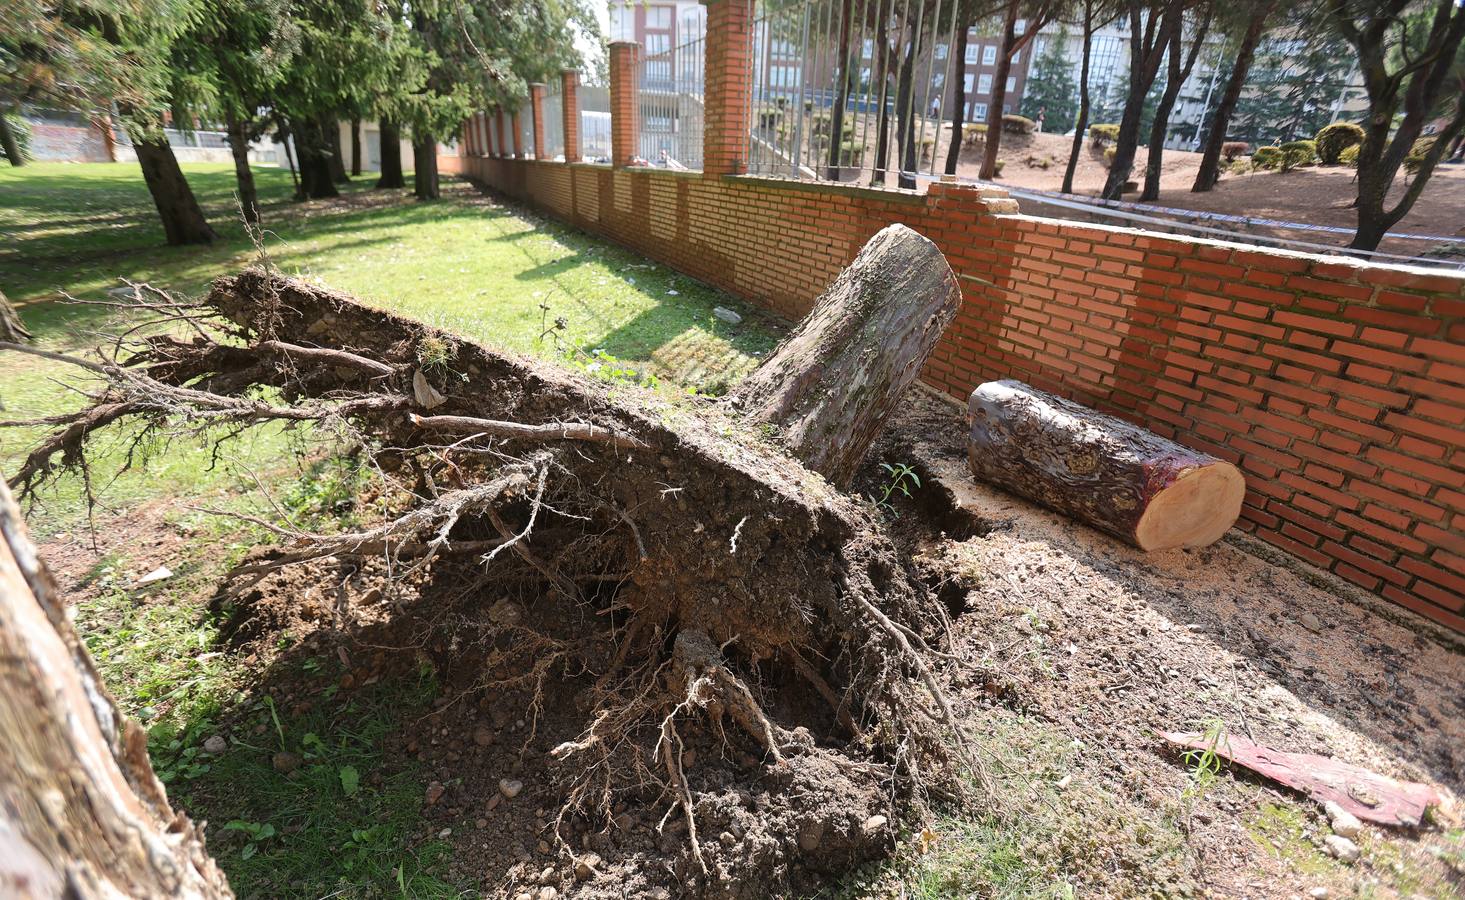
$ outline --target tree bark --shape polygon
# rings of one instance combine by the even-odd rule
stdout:
[[[961,297],[957,281],[937,246],[905,225],[895,224],[877,233],[820,297],[812,311],[778,347],[736,390],[732,401],[755,421],[778,425],[792,453],[837,486],[847,486],[904,390],[914,381],[948,324],[953,320]]]
[[[875,68],[878,73],[880,88],[878,95],[880,106],[878,115],[877,144],[871,182],[872,186],[885,186],[889,146],[889,125],[888,104],[889,62],[891,50],[888,44],[888,32],[887,17],[877,16],[875,43],[877,60]]]
[[[351,160],[350,175],[355,176],[360,176],[362,172],[361,133],[361,118],[357,116],[350,119],[351,131]]]
[[[1129,180],[1136,152],[1146,96],[1154,82],[1172,31],[1180,27],[1183,19],[1184,0],[1170,0],[1161,8],[1148,8],[1148,16],[1142,16],[1141,4],[1132,4],[1130,8],[1130,77],[1125,105],[1114,149],[1115,153],[1102,195],[1106,199],[1116,200],[1121,198],[1124,184]]]
[[[306,118],[296,122],[292,128],[299,157],[300,181],[297,199],[333,198],[339,195],[332,174],[332,155],[327,138],[318,120]]]
[[[420,200],[436,200],[440,195],[436,151],[436,141],[431,139],[413,139],[414,173],[414,196]]]
[[[1004,15],[1002,41],[997,56],[997,65],[988,113],[983,160],[978,176],[981,180],[990,181],[997,177],[997,163],[1000,150],[1007,79],[1011,68],[1011,56],[1014,51],[1015,34],[1019,3],[1015,0],[1010,0]]]
[[[339,119],[329,116],[321,118],[321,127],[325,142],[330,151],[329,162],[332,182],[336,184],[350,183],[350,179],[346,169],[342,148]]]
[[[1073,183],[1091,111],[1091,99],[1089,81],[1092,51],[1093,25],[1093,0],[1085,0],[1084,11],[1084,23],[1080,86],[1080,107],[1070,154],[1061,188],[1062,193],[1073,193]]]
[[[1207,10],[1196,30],[1189,53],[1182,64],[1181,51],[1183,40],[1183,26],[1172,31],[1168,56],[1168,78],[1151,127],[1144,186],[1140,200],[1149,201],[1158,199],[1162,169],[1165,137],[1168,130],[1168,120],[1185,80],[1189,77],[1208,33],[1210,14]]]
[[[1085,522],[1146,551],[1207,545],[1219,539],[1237,520],[1245,490],[1244,478],[1231,464],[1183,446],[1131,424],[1016,381],[1006,380],[981,384],[970,396],[967,415],[970,425],[969,464],[974,476]]]
[[[25,162],[16,139],[9,125],[5,112],[0,109],[0,145],[12,166],[17,167],[23,166]]]
[[[230,113],[225,116],[226,132],[235,167],[237,186],[237,199],[241,209],[241,213],[247,223],[255,226],[260,222],[257,192],[248,156],[248,141],[243,122]]]
[[[7,486],[0,480],[0,735],[0,861],[0,894],[36,897],[232,897],[227,881],[205,849],[203,834],[184,814],[173,810],[150,764],[143,727],[121,714],[102,684],[85,647],[68,620],[64,603],[29,538]]]
[[[208,244],[218,237],[206,220],[169,144],[163,136],[134,142],[134,149],[148,187],[164,227],[167,243],[171,245]]]
[[[1231,118],[1238,104],[1268,17],[1277,4],[1267,3],[1258,9],[1250,20],[1233,64],[1233,69],[1208,130],[1202,159],[1191,192],[1209,192],[1218,183],[1220,176],[1220,160]]]
[[[31,338],[30,332],[25,328],[19,314],[9,302],[4,293],[0,291],[0,341],[12,343],[22,343],[29,342]]]
[[[897,187],[913,191],[916,187],[915,171],[916,161],[914,142],[914,124],[915,112],[913,108],[914,82],[914,72],[920,37],[912,25],[912,31],[898,75],[896,114],[897,122]]]
[[[964,138],[963,129],[966,103],[965,86],[965,55],[968,42],[969,24],[964,20],[959,23],[954,48],[954,65],[957,70],[953,85],[953,104],[951,114],[952,133],[944,170],[946,175],[956,175]]]
[[[380,126],[381,173],[374,187],[381,189],[403,188],[405,184],[401,163],[400,134],[396,123],[381,119]]]

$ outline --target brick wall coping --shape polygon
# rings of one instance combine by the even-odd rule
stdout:
[[[925,193],[904,189],[863,186],[853,184],[798,180],[765,175],[741,174],[721,176],[726,182],[743,186],[765,187],[778,190],[839,195],[883,201],[908,202],[914,204],[924,204],[929,196]]]

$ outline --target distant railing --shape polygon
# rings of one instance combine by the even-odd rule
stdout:
[[[532,99],[526,95],[521,104],[517,121],[519,130],[519,148],[525,158],[534,158],[535,147],[533,137],[534,115]]]
[[[911,188],[919,174],[934,175],[950,141],[951,125],[942,115],[954,99],[954,80],[966,77],[966,61],[955,60],[959,0],[912,3],[905,0],[812,0],[791,4],[761,0],[754,23],[747,156],[749,172],[798,178],[869,182],[880,186],[896,180]],[[965,104],[979,100],[967,90]]]
[[[680,170],[702,170],[703,159],[705,38],[699,38],[659,52],[649,53],[639,62],[636,76],[639,129],[637,149],[638,164]]]

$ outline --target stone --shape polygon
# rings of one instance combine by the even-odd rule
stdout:
[[[428,786],[425,793],[425,800],[428,805],[435,805],[442,797],[446,793],[446,788],[441,782],[433,781]]]
[[[1355,816],[1344,809],[1335,801],[1328,801],[1324,807],[1334,833],[1350,840],[1356,838],[1362,831],[1363,823]]]
[[[210,754],[216,755],[224,753],[227,750],[228,744],[225,738],[219,735],[212,735],[203,743],[203,750]]]
[[[578,881],[587,881],[594,878],[601,863],[601,857],[593,852],[577,859],[575,866],[575,876]]]
[[[555,900],[558,895],[558,891],[553,886],[544,886],[535,894],[536,900]]]
[[[475,744],[480,747],[486,747],[492,744],[494,740],[494,733],[486,726],[480,725],[473,730],[472,739]]]
[[[548,855],[551,849],[547,841],[541,840],[536,844],[536,852],[542,855]]]
[[[736,844],[737,840],[735,836],[729,831],[722,831],[718,837],[719,843],[726,848],[731,848]]]
[[[517,779],[504,778],[499,781],[499,789],[503,796],[508,799],[513,799],[523,790],[523,782]]]
[[[863,830],[865,834],[873,836],[884,830],[888,823],[888,818],[883,815],[872,815],[863,822]]]
[[[1314,900],[1326,900],[1330,895],[1329,889],[1325,886],[1312,887],[1308,892],[1308,896]]]
[[[721,306],[716,306],[713,311],[713,315],[724,322],[735,325],[741,323],[742,317],[739,313]]]
[[[1324,837],[1325,847],[1328,853],[1345,863],[1352,864],[1360,858],[1360,850],[1356,843],[1349,839],[1340,835],[1334,834]]]
[[[814,820],[805,823],[799,830],[797,839],[800,848],[805,852],[812,852],[818,849],[822,841],[823,825],[821,821]]]
[[[286,751],[281,751],[274,754],[272,758],[272,765],[275,770],[283,774],[288,774],[298,769],[302,763],[302,758],[297,754]]]

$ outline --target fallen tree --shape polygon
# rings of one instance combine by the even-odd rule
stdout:
[[[963,733],[932,669],[946,631],[945,612],[891,542],[871,504],[843,493],[786,452],[765,426],[785,427],[789,445],[802,455],[808,433],[844,444],[830,476],[845,480],[954,312],[955,282],[934,246],[898,225],[876,237],[820,303],[809,324],[773,353],[744,399],[755,417],[706,400],[675,401],[511,357],[258,267],[216,282],[205,304],[149,305],[192,333],[150,336],[89,359],[62,356],[106,382],[86,409],[45,420],[56,429],[25,460],[13,483],[28,493],[66,467],[86,467],[86,442],[99,428],[135,420],[154,432],[236,431],[263,422],[309,423],[369,457],[389,511],[379,523],[346,534],[311,534],[258,518],[281,542],[240,565],[220,593],[245,603],[285,567],[354,559],[385,561],[383,590],[429,603],[437,584],[469,585],[488,598],[508,585],[538,584],[533,601],[485,601],[478,627],[493,666],[484,683],[523,686],[537,716],[544,680],[587,678],[584,733],[554,748],[564,802],[554,829],[563,854],[574,854],[564,830],[572,820],[610,829],[616,805],[673,803],[687,834],[673,871],[678,888],[709,896],[748,897],[784,892],[810,873],[839,871],[889,849],[895,836],[887,821],[933,794],[960,794],[966,768],[983,777],[972,737]],[[777,799],[763,835],[719,833],[739,788],[773,793]],[[751,398],[776,396],[779,377],[856,388],[847,406],[814,402],[754,403]],[[726,762],[687,773],[682,751],[692,733],[718,745]],[[807,341],[833,323],[844,342],[831,366]],[[842,409],[860,410],[855,427],[837,432]],[[911,331],[894,336],[873,323]]]
[[[1244,478],[1233,465],[1166,439],[1131,424],[1016,381],[1004,380],[979,385],[969,398],[968,419],[970,425],[969,464],[975,476],[1074,517],[1147,551],[1208,545],[1219,539],[1237,520],[1245,490]]]

